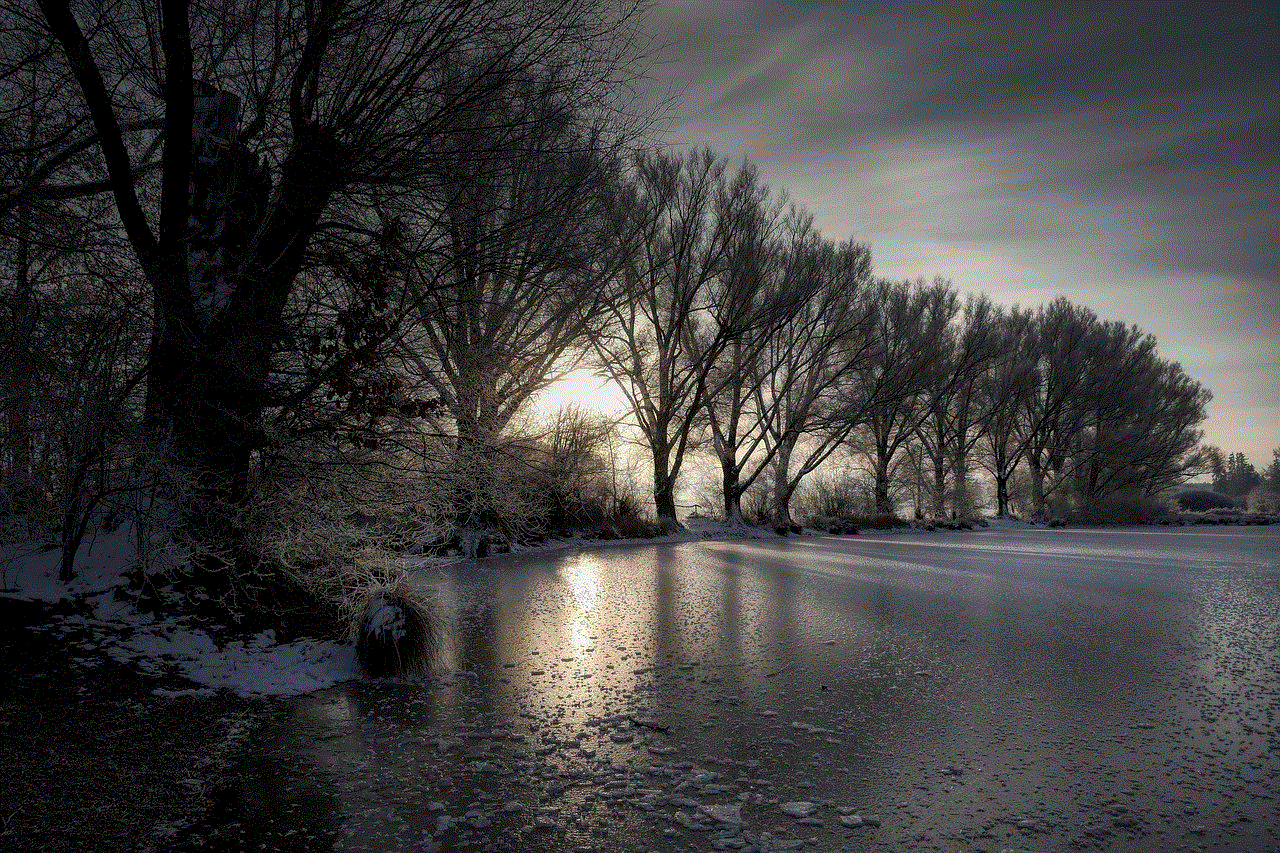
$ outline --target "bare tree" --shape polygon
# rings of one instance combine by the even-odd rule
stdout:
[[[879,282],[874,298],[879,306],[872,332],[876,346],[876,354],[869,364],[859,371],[858,382],[853,391],[854,410],[862,412],[875,483],[875,502],[878,513],[889,514],[894,511],[890,488],[893,462],[896,454],[916,433],[929,412],[925,401],[929,389],[948,381],[943,358],[946,331],[959,308],[957,296],[948,282],[938,279],[931,284]]]
[[[352,212],[409,190],[426,193],[452,185],[452,164],[502,154],[501,111],[493,109],[535,68],[586,112],[620,114],[617,83],[629,74],[635,7],[617,10],[586,0],[433,3],[416,0],[343,0],[208,3],[162,0],[157,8],[144,0],[101,6],[64,0],[41,0],[37,18],[21,2],[3,8],[13,26],[51,34],[79,92],[70,132],[42,141],[45,158],[23,185],[7,184],[0,196],[19,199],[37,184],[43,194],[109,192],[154,302],[146,403],[149,430],[174,466],[193,472],[207,501],[243,504],[255,453],[263,444],[273,354],[279,342],[282,314],[317,233],[360,223]],[[97,182],[60,184],[58,169],[69,151],[97,152],[105,177]],[[225,513],[188,513],[200,536],[236,541],[236,525]],[[155,163],[159,193],[148,199],[138,177]],[[477,127],[493,131],[489,150],[470,149]],[[132,137],[149,133],[151,144],[130,145]]]
[[[57,535],[63,547],[61,574],[70,579],[78,546],[93,524],[111,516],[111,505],[122,497],[136,444],[140,373],[144,366],[139,338],[148,318],[133,280],[136,275],[105,198],[55,193],[39,182],[52,139],[64,139],[78,132],[68,108],[66,69],[51,57],[51,41],[30,29],[19,28],[0,40],[0,175],[14,182],[0,190],[0,317],[0,461],[0,516],[8,516],[7,532],[28,536]],[[59,169],[80,182],[97,174],[94,158],[84,150],[63,151]]]
[[[776,407],[760,393],[764,377],[761,360],[787,316],[781,310],[773,312],[776,322],[761,322],[731,339],[707,376],[708,388],[703,400],[711,435],[711,447],[721,467],[721,493],[726,520],[734,524],[742,523],[742,497],[765,469],[774,451],[766,448],[767,424],[776,417]],[[802,280],[783,274],[783,245],[779,238],[780,210],[759,197],[754,215],[745,219],[740,230],[731,236],[732,246],[721,281],[726,284],[724,298],[755,304],[756,310],[768,310],[770,305],[781,305],[784,298],[802,305],[817,279]],[[714,341],[719,332],[716,317],[700,336]],[[792,210],[792,219],[803,215]]]
[[[639,224],[640,244],[621,269],[628,297],[610,304],[610,324],[594,338],[594,346],[600,369],[619,383],[628,400],[653,459],[654,500],[660,524],[678,526],[673,493],[706,398],[720,391],[707,380],[726,349],[782,313],[774,302],[758,300],[759,283],[749,276],[734,276],[728,268],[736,240],[755,226],[764,194],[750,165],[744,165],[732,180],[726,176],[726,162],[709,151],[694,151],[683,157],[637,151],[633,163],[636,186],[632,215]]]
[[[1076,450],[1069,462],[1079,510],[1086,514],[1098,514],[1109,499],[1126,494],[1143,499],[1182,481],[1201,466],[1197,449],[1202,433],[1197,429],[1211,394],[1184,374],[1179,365],[1158,358],[1155,338],[1137,327],[1120,322],[1101,323],[1095,335],[1091,378],[1072,403],[1083,412],[1080,434],[1073,443]]]
[[[599,133],[582,133],[580,121],[565,107],[535,89],[512,100],[510,123],[525,129],[508,143],[509,156],[500,161],[492,156],[470,163],[461,183],[421,224],[420,245],[411,248],[417,260],[407,280],[412,300],[412,325],[402,343],[404,356],[414,375],[437,395],[452,418],[458,443],[484,447],[503,431],[529,398],[580,364],[615,292],[616,274],[632,243],[620,210],[618,161]]]
[[[932,474],[931,509],[935,517],[944,517],[948,491],[947,479],[950,474],[953,511],[960,516],[970,513],[970,498],[968,492],[969,455],[980,436],[984,420],[979,409],[979,383],[989,364],[997,356],[992,318],[996,310],[988,296],[969,294],[957,321],[945,330],[941,347],[943,373],[925,393],[927,413],[918,430],[923,453]]]
[[[1031,393],[1022,398],[1022,454],[1027,463],[1031,489],[1032,512],[1037,515],[1047,514],[1047,499],[1057,487],[1059,477],[1073,450],[1072,442],[1078,437],[1083,424],[1084,411],[1074,403],[1088,383],[1096,378],[1089,366],[1098,324],[1095,313],[1061,297],[1036,311],[1033,339],[1036,369]]]
[[[861,419],[847,408],[849,397],[841,392],[875,352],[870,330],[875,317],[874,305],[867,295],[871,260],[867,247],[848,240],[837,247],[819,237],[807,217],[792,219],[783,275],[784,287],[811,294],[771,336],[758,362],[753,390],[762,428],[765,456],[772,469],[773,520],[778,526],[792,526],[790,503],[802,479],[830,457]]]
[[[1021,428],[1023,413],[1029,397],[1035,391],[1036,361],[1033,351],[1033,313],[1015,307],[1006,311],[999,311],[993,321],[995,341],[992,348],[999,354],[987,366],[978,383],[979,409],[983,415],[981,433],[983,445],[982,463],[994,481],[998,517],[1007,517],[1010,509],[1010,482],[1022,458],[1025,433]]]

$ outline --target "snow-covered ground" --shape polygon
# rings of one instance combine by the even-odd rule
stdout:
[[[308,639],[279,644],[271,630],[242,641],[233,640],[219,646],[207,632],[176,618],[160,618],[139,611],[117,591],[123,588],[134,551],[129,525],[122,525],[117,531],[86,543],[78,557],[76,577],[68,584],[58,580],[60,551],[12,548],[0,556],[0,597],[52,603],[71,598],[83,603],[85,614],[62,615],[46,629],[74,633],[86,650],[98,649],[120,662],[130,662],[149,675],[176,675],[193,683],[194,687],[174,689],[156,688],[158,695],[209,693],[224,687],[244,696],[298,695],[362,676],[351,645]]]

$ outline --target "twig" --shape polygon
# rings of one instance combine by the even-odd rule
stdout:
[[[8,832],[12,827],[15,819],[23,810],[22,806],[20,805],[6,817],[0,818],[3,822],[3,832]]]

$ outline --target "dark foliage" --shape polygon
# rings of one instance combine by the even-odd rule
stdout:
[[[1178,495],[1178,503],[1180,508],[1187,511],[1201,512],[1215,508],[1230,508],[1236,505],[1235,499],[1222,493],[1206,489],[1186,490]]]

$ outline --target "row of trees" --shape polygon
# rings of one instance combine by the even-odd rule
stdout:
[[[68,572],[78,541],[120,494],[173,508],[164,523],[202,553],[193,578],[213,593],[257,593],[352,559],[352,541],[394,546],[536,518],[567,501],[555,482],[609,438],[596,424],[540,434],[523,419],[529,400],[569,371],[589,364],[621,387],[652,465],[653,505],[662,523],[676,526],[676,485],[694,457],[708,450],[718,464],[726,516],[740,519],[744,494],[765,490],[774,519],[787,524],[799,484],[837,453],[862,452],[872,463],[876,507],[889,513],[904,470],[927,475],[932,512],[968,512],[971,472],[987,468],[1006,512],[1010,478],[1026,470],[1038,512],[1055,500],[1086,507],[1122,493],[1154,494],[1191,468],[1207,392],[1157,355],[1153,338],[1060,299],[1038,310],[1006,309],[942,283],[875,280],[867,246],[823,238],[806,212],[764,187],[750,163],[735,169],[709,150],[672,155],[643,144],[655,117],[626,96],[641,58],[636,7],[584,0],[437,3],[402,0],[82,2],[44,0],[3,5],[0,214],[8,276],[1,498],[7,513],[62,532]]]
[[[1273,451],[1273,459],[1261,473],[1241,452],[1225,454],[1219,448],[1210,446],[1205,449],[1207,460],[1206,468],[1211,480],[1213,492],[1208,493],[1216,499],[1216,506],[1248,505],[1257,510],[1274,512],[1280,504],[1280,448]]]
[[[1211,447],[1208,461],[1213,490],[1237,498],[1246,495],[1261,483],[1263,479],[1252,463],[1247,460],[1243,453],[1237,452],[1224,456],[1220,450]]]

